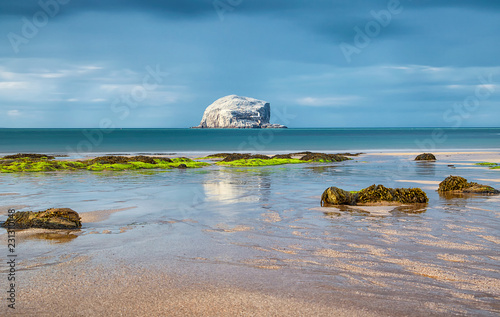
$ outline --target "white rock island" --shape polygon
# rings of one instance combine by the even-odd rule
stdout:
[[[234,95],[230,95],[219,99],[206,108],[202,119],[200,125],[192,128],[285,128],[287,127],[279,124],[270,124],[269,122],[271,113],[270,106],[268,102],[252,98]]]

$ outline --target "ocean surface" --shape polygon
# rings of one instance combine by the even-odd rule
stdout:
[[[193,152],[238,151],[248,152],[323,151],[335,152],[344,151],[405,150],[429,151],[443,149],[467,150],[476,149],[500,149],[500,128],[356,128],[344,129],[336,128],[320,129],[313,129],[120,129],[110,130],[88,129],[0,129],[0,154],[23,152],[83,153],[152,152]]]

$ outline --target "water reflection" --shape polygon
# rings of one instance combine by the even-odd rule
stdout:
[[[66,230],[57,230],[35,229],[30,229],[26,230],[16,230],[16,238],[18,243],[23,241],[32,240],[44,240],[52,244],[67,243],[72,241],[78,237],[78,230],[64,231]]]
[[[202,184],[208,201],[215,201],[227,204],[242,202],[267,202],[270,200],[271,178],[272,171],[259,169],[253,170],[245,170],[244,173],[239,170],[224,169],[211,173],[210,178]]]
[[[435,162],[420,161],[415,163],[415,171],[417,175],[426,176],[434,176],[436,173],[436,169]]]

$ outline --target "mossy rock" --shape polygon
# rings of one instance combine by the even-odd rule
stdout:
[[[301,153],[295,153],[296,155],[300,155],[304,153],[305,153],[300,159],[304,161],[321,162],[340,162],[348,160],[350,160],[351,159],[347,157],[342,155],[334,154],[318,153],[308,152],[305,152]]]
[[[102,164],[125,164],[131,162],[141,162],[151,164],[156,164],[156,162],[153,157],[139,155],[141,156],[126,157],[124,156],[107,156],[97,157],[89,161],[95,164],[95,163]]]
[[[276,159],[292,159],[292,154],[278,154],[276,155],[275,155],[271,158]]]
[[[358,192],[348,192],[335,187],[331,187],[325,190],[321,198],[321,206],[340,205],[371,205],[386,204],[390,205],[413,204],[423,204],[428,203],[429,200],[425,192],[419,188],[388,188],[381,185],[372,185]]]
[[[56,158],[55,157],[50,155],[43,154],[25,153],[17,153],[19,154],[12,155],[8,155],[3,157],[2,159],[14,159],[12,160],[25,159],[38,160],[43,159],[47,159],[51,160]]]
[[[321,199],[321,206],[342,205],[355,205],[355,194],[341,189],[336,187],[328,187],[323,193]]]
[[[409,204],[420,203],[428,203],[428,198],[424,191],[419,188],[388,188],[381,185],[373,185],[358,192],[356,202],[358,204],[367,204],[384,202],[393,203]]]
[[[443,180],[439,185],[438,192],[443,193],[449,192],[462,193],[490,194],[499,194],[499,191],[490,186],[480,184],[473,182],[468,182],[465,178],[458,176],[452,176],[452,175]]]
[[[13,229],[41,228],[52,229],[77,229],[82,227],[79,214],[75,211],[69,208],[52,208],[44,211],[36,212],[29,211],[25,212],[17,212],[9,216],[9,217],[2,225],[2,227]]]
[[[436,159],[435,155],[434,155],[431,153],[424,153],[419,155],[414,159],[417,161],[435,161]]]

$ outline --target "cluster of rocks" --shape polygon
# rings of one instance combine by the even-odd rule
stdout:
[[[339,162],[343,161],[350,160],[347,156],[339,154],[334,154],[318,153],[306,151],[307,152],[303,152],[284,154],[278,154],[273,156],[269,156],[260,154],[238,153],[218,153],[207,156],[209,158],[222,158],[221,162],[229,162],[237,160],[246,159],[260,159],[264,160],[277,159],[290,159],[294,158],[294,157],[303,161],[318,161]]]
[[[105,156],[97,157],[89,161],[93,164],[95,163],[104,164],[126,164],[130,162],[141,162],[151,164],[157,164],[157,163],[154,158],[147,156],[143,156],[143,155],[127,157],[127,156],[114,156],[109,155],[111,156]],[[160,159],[167,162],[171,162],[173,161],[169,158],[163,157],[159,158],[155,159]]]
[[[356,192],[351,192],[335,187],[326,188],[321,197],[321,206],[348,205],[373,205],[384,204],[394,205],[407,204],[426,203],[428,202],[428,198],[424,191],[419,188],[388,188],[381,185],[373,185]]]

